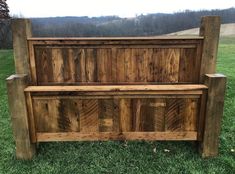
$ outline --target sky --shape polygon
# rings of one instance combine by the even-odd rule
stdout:
[[[87,16],[91,17],[96,16],[103,16],[114,15],[122,17],[134,17],[137,15],[155,13],[172,13],[187,10],[221,9],[235,7],[235,0],[7,0],[9,7],[11,15],[17,15],[23,17],[44,17],[67,16]]]

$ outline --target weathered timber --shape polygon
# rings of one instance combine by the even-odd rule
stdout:
[[[27,86],[28,82],[28,76],[26,75],[13,75],[8,78],[7,79],[8,99],[12,125],[13,133],[16,145],[16,157],[19,159],[31,159],[34,155],[36,151],[35,149],[35,145],[31,143],[30,137],[30,133],[29,129],[30,125],[28,125],[27,111],[26,102],[24,94],[24,88]]]
[[[14,54],[15,66],[15,70],[16,74],[25,74],[30,75],[29,59],[28,44],[27,39],[28,37],[32,37],[31,24],[30,20],[26,19],[13,19],[12,22],[12,30]]]
[[[71,133],[73,132],[67,133],[38,133],[37,136],[38,142],[62,141],[96,141],[100,140],[104,141],[111,140],[143,140],[154,141],[158,140],[162,141],[169,140],[175,141],[180,140],[189,141],[196,140],[197,138],[197,132],[195,131],[189,131],[185,132],[129,132],[115,133],[111,132],[93,133]]]
[[[203,157],[214,156],[218,154],[218,139],[223,107],[225,84],[225,77],[221,75],[204,75],[210,73],[215,73],[220,21],[216,15],[202,18],[199,36],[192,37],[180,36],[138,37],[64,38],[35,38],[31,37],[30,21],[26,20],[16,20],[12,23],[16,68],[16,72],[29,75],[29,85],[24,85],[17,92],[15,101],[19,101],[18,96],[22,98],[23,103],[13,101],[13,95],[9,93],[11,113],[16,114],[15,104],[20,106],[21,110],[19,114],[23,115],[21,120],[20,131],[16,132],[14,125],[17,129],[16,121],[12,118],[14,135],[16,135],[16,144],[20,141],[27,143],[16,146],[31,149],[26,152],[21,150],[22,155],[30,159],[35,150],[33,143],[53,141],[67,141],[122,140],[182,140],[197,141],[200,145],[200,149]],[[22,130],[25,134],[23,138],[19,141],[19,135]],[[7,91],[12,90],[12,85]]]
[[[206,157],[215,156],[218,154],[219,142],[219,137],[221,125],[221,121],[223,113],[224,100],[226,85],[226,78],[224,75],[218,74],[207,74],[205,77],[205,83],[208,87],[208,93],[206,106],[205,121],[203,139],[201,143],[201,152],[203,157]]]
[[[220,31],[220,17],[218,16],[204,16],[206,17],[202,17],[200,31],[199,35],[204,37],[203,50],[201,60],[201,61],[200,82],[203,83],[205,73],[206,74],[212,74],[216,72],[216,64],[218,47]]]

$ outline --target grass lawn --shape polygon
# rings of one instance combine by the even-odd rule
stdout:
[[[204,173],[209,174],[213,173],[224,174],[231,174],[235,173],[235,152],[230,151],[235,148],[235,39],[221,39],[218,57],[217,71],[225,74],[228,78],[227,92],[226,97],[224,115],[222,125],[222,132],[220,138],[220,154],[217,158],[202,159],[198,153],[192,142],[149,142],[137,141],[125,143],[117,141],[103,142],[90,142],[56,143],[43,143],[38,146],[38,155],[31,161],[20,161],[15,159],[15,148],[11,130],[7,102],[5,78],[14,73],[13,60],[13,55],[12,50],[1,50],[0,53],[0,174],[17,173],[25,174],[30,173],[46,174],[51,173],[59,174],[66,173],[70,174],[75,173],[164,173],[183,173],[187,174],[192,173],[197,174]],[[164,148],[170,150],[170,152],[164,152]]]

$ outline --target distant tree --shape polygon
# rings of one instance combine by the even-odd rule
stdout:
[[[0,0],[0,19],[6,19],[10,18],[8,4],[7,6],[6,0]]]
[[[8,4],[7,6],[6,0],[0,0],[0,48],[9,48],[11,44],[10,29],[10,20],[9,20],[10,18]]]

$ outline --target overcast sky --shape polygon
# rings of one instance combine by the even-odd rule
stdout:
[[[99,16],[116,15],[122,17],[133,17],[137,15],[143,14],[154,13],[171,13],[181,11],[188,9],[192,10],[213,9],[223,9],[233,7],[235,7],[235,0],[7,0],[10,9],[11,15],[21,15],[24,17],[43,17],[66,16]]]

